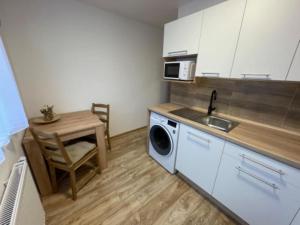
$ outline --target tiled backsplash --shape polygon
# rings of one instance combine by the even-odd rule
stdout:
[[[217,112],[219,112],[246,119],[296,131],[300,132],[300,82],[259,81],[245,80],[202,78],[196,78],[196,84],[178,83],[171,83],[170,92],[170,102],[188,106],[198,106],[204,108],[208,107],[211,92],[215,89],[218,94],[216,104]]]

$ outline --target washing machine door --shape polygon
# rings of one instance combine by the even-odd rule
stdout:
[[[172,151],[172,141],[171,136],[170,136],[168,131],[163,126],[159,125],[153,125],[150,130],[150,141],[153,147],[157,153],[163,156],[165,156],[169,155]]]

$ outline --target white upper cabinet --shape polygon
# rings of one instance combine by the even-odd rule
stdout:
[[[237,44],[243,16],[246,4],[246,0],[229,0],[203,11],[203,22],[199,46],[196,71],[196,76],[223,77],[230,77],[231,69]]]
[[[167,57],[187,55],[197,54],[198,52],[199,43],[202,21],[202,16],[203,14],[201,10],[200,12],[181,18],[169,23],[165,24],[164,29],[164,40],[163,53],[163,57]]]
[[[300,31],[300,27],[299,23],[300,19],[300,15],[299,11],[300,5],[300,0],[289,0],[285,1],[271,0],[248,0],[238,45],[231,77],[233,78],[260,79],[285,80],[292,59],[299,40]]]
[[[300,45],[299,47],[300,43],[300,39],[299,42],[297,50],[295,56],[291,65],[291,67],[287,77],[287,80],[292,81],[300,81]]]

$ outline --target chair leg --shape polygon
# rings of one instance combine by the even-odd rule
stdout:
[[[74,201],[77,199],[77,193],[76,182],[76,178],[75,171],[70,171],[70,183],[72,191],[72,197]]]
[[[111,150],[111,144],[109,131],[107,131],[107,136],[108,148],[110,152]]]
[[[97,174],[101,174],[101,169],[100,164],[99,166],[96,162],[96,166],[95,169]],[[101,161],[99,159],[99,157],[100,157],[98,153],[97,152],[96,157],[97,162]]]
[[[49,168],[51,180],[52,186],[54,193],[56,193],[58,188],[57,187],[56,172],[55,167],[54,167],[50,165],[49,164]]]

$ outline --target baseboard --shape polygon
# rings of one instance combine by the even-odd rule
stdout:
[[[146,129],[147,127],[148,126],[144,126],[139,128],[138,128],[124,132],[110,137],[113,138],[117,138],[121,136],[126,135],[131,133],[136,132],[140,130]]]

